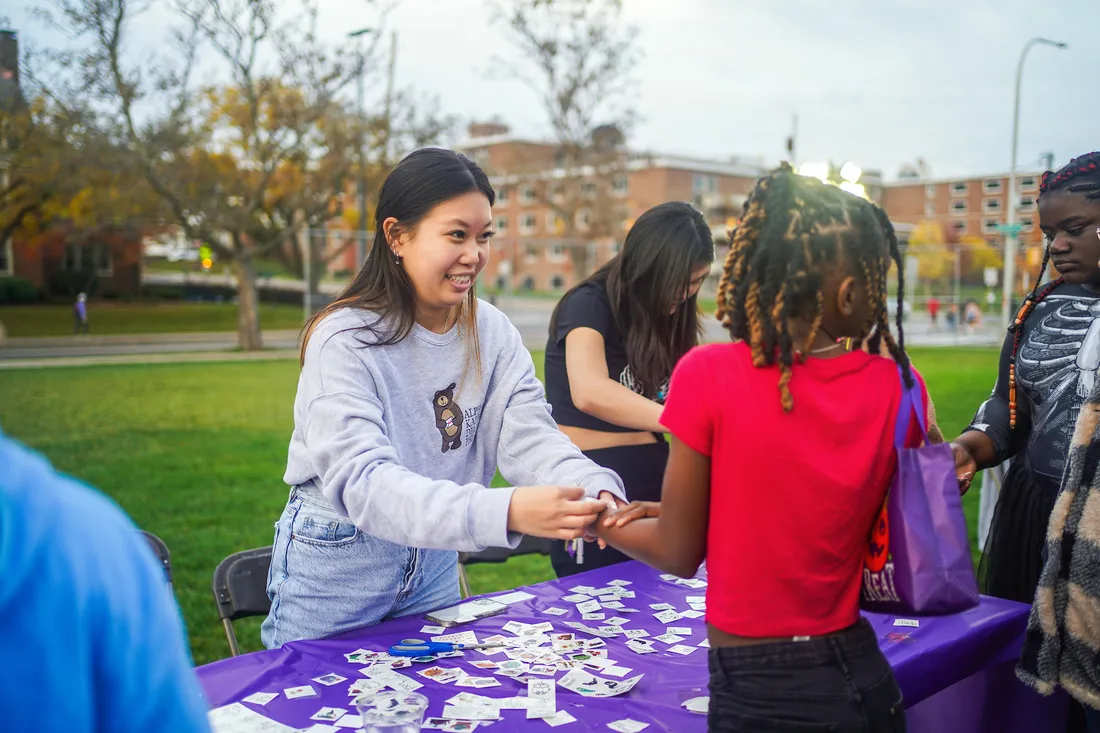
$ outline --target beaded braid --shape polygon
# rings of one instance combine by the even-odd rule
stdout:
[[[1065,187],[1070,193],[1084,193],[1088,199],[1100,199],[1100,151],[1095,151],[1075,158],[1057,172],[1047,171],[1042,176],[1040,186],[1040,195]],[[1070,183],[1079,178],[1092,179],[1074,183]]]
[[[846,260],[861,275],[873,307],[870,326],[877,346],[884,340],[890,352],[902,369],[907,385],[913,385],[908,358],[905,354],[900,307],[898,320],[899,338],[896,342],[889,328],[886,308],[888,265],[884,252],[899,266],[899,302],[904,288],[899,249],[894,231],[883,211],[871,203],[813,179],[799,176],[785,163],[780,168],[759,180],[745,202],[742,221],[730,234],[730,250],[723,267],[717,295],[717,316],[734,339],[748,342],[754,366],[778,365],[781,404],[786,412],[794,408],[790,388],[794,360],[803,352],[808,352],[824,316],[823,286],[828,269]],[[810,328],[806,343],[794,345],[788,324],[796,317],[809,318]]]

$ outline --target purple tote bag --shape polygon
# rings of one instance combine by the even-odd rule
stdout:
[[[895,448],[897,452],[897,471],[888,492],[884,507],[873,526],[864,565],[861,604],[865,610],[887,613],[944,614],[959,612],[978,605],[979,595],[951,448],[947,444],[927,445],[927,428],[919,384],[914,380],[914,386],[907,389],[902,379],[902,396],[895,429]],[[925,438],[924,448],[904,448],[904,442],[914,410]]]

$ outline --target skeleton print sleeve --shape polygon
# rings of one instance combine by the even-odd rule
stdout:
[[[1009,385],[1009,369],[1012,361],[1013,337],[1010,333],[1003,344],[999,360],[998,377],[992,393],[989,397],[978,409],[966,431],[978,431],[987,435],[993,442],[996,453],[996,460],[994,465],[1012,457],[1021,450],[1030,431],[1031,416],[1029,401],[1017,385],[1016,424],[1014,431],[1010,426]]]

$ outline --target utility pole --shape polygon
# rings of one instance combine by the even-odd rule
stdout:
[[[357,267],[361,267],[366,258],[366,234],[368,226],[367,205],[366,166],[365,152],[363,148],[363,133],[361,129],[358,142],[359,173],[357,183],[357,194],[359,210],[359,231],[356,236],[355,246],[356,250]],[[367,117],[365,107],[365,71],[366,63],[365,36],[372,33],[377,32],[372,28],[364,28],[350,33],[347,36],[360,39],[359,50],[357,89],[357,107],[360,117],[360,124],[365,127]]]
[[[392,106],[394,90],[397,46],[397,33],[395,29],[391,34],[391,39],[384,107],[384,112],[386,123],[386,133],[384,150],[385,164],[390,165],[392,131],[393,127]]]
[[[791,167],[797,171],[797,158],[796,151],[798,124],[798,115],[796,113],[792,115],[792,129],[787,141],[787,150]]]
[[[1014,315],[1012,309],[1016,275],[1015,271],[1017,246],[1017,236],[1019,228],[1016,222],[1016,212],[1019,202],[1016,187],[1016,179],[1019,127],[1020,97],[1024,64],[1030,49],[1035,45],[1046,45],[1059,49],[1067,49],[1067,44],[1043,38],[1032,38],[1025,45],[1019,58],[1016,72],[1012,135],[1011,165],[1010,169],[1008,193],[1008,215],[1005,230],[1006,236],[1005,245],[1004,268],[1003,297],[1001,319],[1003,328],[1007,330]]]

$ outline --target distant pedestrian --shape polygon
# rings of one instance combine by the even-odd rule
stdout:
[[[955,333],[957,331],[958,319],[958,307],[956,304],[952,304],[949,308],[946,314],[945,319],[948,329],[951,333]]]
[[[74,335],[82,332],[86,334],[90,333],[87,310],[86,294],[82,292],[78,296],[74,306]]]
[[[964,312],[968,335],[973,335],[976,328],[980,327],[982,318],[981,308],[976,301],[971,301],[966,304]]]
[[[931,321],[932,328],[935,332],[939,330],[938,321],[938,315],[941,305],[940,301],[935,296],[931,296],[927,302],[927,308]]]

